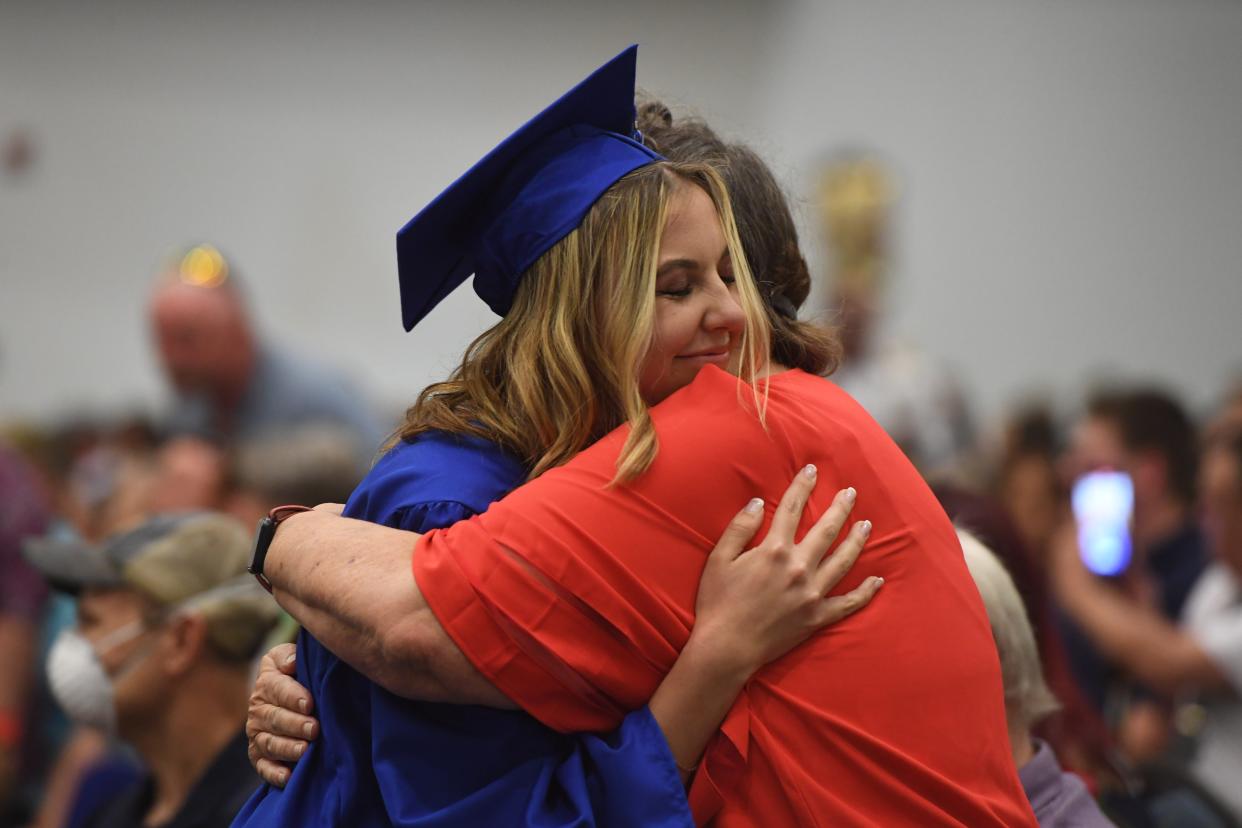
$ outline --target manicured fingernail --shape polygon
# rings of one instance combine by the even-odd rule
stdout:
[[[306,745],[301,743],[296,746],[295,752],[296,752],[296,756],[300,758],[304,752]]]
[[[281,771],[279,774],[279,778],[282,785],[288,782],[289,775],[288,771]]]
[[[301,698],[297,700],[297,705],[300,711],[304,713],[308,711],[308,702],[306,698]]]
[[[296,652],[286,657],[283,664],[288,665],[294,663],[296,660]]]
[[[849,487],[842,491],[843,500],[847,503],[852,503],[856,497],[856,491],[853,487]]]
[[[877,576],[871,578],[873,585],[877,588],[882,587],[885,582],[884,578]]]
[[[314,731],[314,725],[308,722],[303,725],[303,732],[305,736],[309,739],[313,737]]]
[[[863,520],[859,525],[860,529],[859,530],[863,536],[869,536],[872,529],[872,523],[868,520]]]
[[[763,509],[764,502],[762,498],[754,498],[748,502],[744,510],[747,514],[755,514],[759,512]]]
[[[812,479],[816,478],[817,472],[817,467],[813,464],[808,464],[802,469],[803,473],[807,478]]]

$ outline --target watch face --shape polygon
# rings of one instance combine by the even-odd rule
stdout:
[[[265,517],[259,521],[254,549],[248,571],[255,575],[262,575],[263,567],[267,552],[275,533],[277,523],[270,517]]]

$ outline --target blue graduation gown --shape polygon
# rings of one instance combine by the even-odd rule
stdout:
[[[647,707],[630,714],[617,730],[607,734],[558,734],[522,711],[410,701],[396,696],[361,676],[303,630],[299,638],[298,680],[312,692],[322,732],[297,764],[284,791],[262,785],[232,823],[235,828],[259,826],[416,826],[430,828],[497,826],[662,826],[690,828],[693,824],[682,784],[666,742]],[[481,511],[525,480],[526,468],[487,440],[435,433],[399,445],[382,458],[350,497],[345,515],[419,532],[447,526]]]

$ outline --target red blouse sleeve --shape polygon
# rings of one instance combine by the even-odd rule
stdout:
[[[646,703],[688,638],[699,578],[707,555],[732,515],[754,495],[768,496],[754,475],[774,463],[760,458],[772,453],[771,441],[751,409],[740,401],[730,380],[727,393],[696,383],[656,411],[661,450],[650,470],[631,485],[610,485],[625,432],[611,434],[567,464],[520,488],[476,518],[425,536],[414,556],[414,575],[431,609],[466,656],[509,697],[546,724],[563,732],[614,728],[624,714]],[[720,463],[722,450],[753,467],[727,481],[702,478],[700,469]],[[791,468],[776,479],[792,479],[794,463]]]
[[[710,541],[699,537],[690,556],[685,532],[675,541],[664,528],[673,517],[633,489],[607,489],[611,475],[579,463],[573,470],[550,473],[514,492],[482,516],[424,536],[414,556],[414,572],[421,591],[445,629],[476,667],[512,699],[549,726],[565,732],[613,729],[625,714],[645,704],[685,643],[692,620],[693,592],[681,601],[671,601],[679,580],[695,588]],[[669,557],[673,568],[686,571],[682,578],[653,583],[645,580],[649,567],[633,564],[631,557]]]

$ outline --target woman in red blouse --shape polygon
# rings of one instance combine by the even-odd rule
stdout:
[[[819,634],[752,678],[709,748],[689,793],[696,819],[716,816],[716,825],[1015,825],[1030,820],[1009,754],[997,658],[982,606],[964,565],[953,528],[920,476],[877,424],[845,393],[814,375],[777,369],[769,379],[763,420],[735,377],[710,366],[653,412],[661,450],[648,472],[625,487],[609,487],[625,435],[622,429],[511,495],[482,516],[420,539],[413,554],[414,575],[427,605],[471,663],[507,696],[550,726],[567,731],[604,729],[649,697],[687,637],[704,553],[732,516],[731,504],[757,494],[771,500],[806,461],[818,466],[821,485],[810,499],[811,514],[824,510],[837,486],[858,488],[857,513],[874,522],[867,552],[840,588],[877,574],[885,579],[885,600]]]
[[[706,555],[741,503],[756,496],[775,504],[791,478],[809,462],[820,479],[801,528],[826,509],[833,492],[852,485],[859,493],[855,513],[874,523],[867,552],[834,594],[877,574],[886,580],[884,600],[828,629],[751,678],[706,752],[691,784],[690,799],[697,821],[723,825],[1034,825],[1007,744],[999,668],[984,611],[948,519],[915,470],[878,425],[847,395],[819,377],[773,364],[758,380],[759,392],[709,363],[686,372],[694,379],[651,410],[659,450],[647,471],[621,484],[614,482],[629,427],[618,429],[562,467],[546,472],[480,516],[423,538],[318,512],[291,518],[269,551],[269,574],[280,596],[310,628],[337,623],[347,626],[411,695],[480,684],[495,689],[548,725],[566,731],[608,729],[649,698],[687,640]],[[657,301],[694,289],[712,262],[692,255],[658,272]],[[393,567],[412,564],[417,588],[391,576]]]

